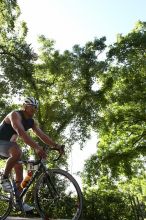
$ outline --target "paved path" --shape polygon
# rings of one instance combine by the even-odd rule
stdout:
[[[41,218],[31,218],[17,217],[9,217],[5,219],[8,220],[28,220],[32,219],[37,220],[41,220]]]
[[[31,218],[17,217],[9,217],[5,219],[8,220],[32,220],[30,219],[37,220],[41,220],[41,218]],[[67,219],[61,219],[64,220],[69,220]]]

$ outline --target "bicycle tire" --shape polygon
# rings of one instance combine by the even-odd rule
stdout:
[[[82,193],[80,188],[77,182],[72,175],[65,171],[60,169],[50,169],[46,174],[44,173],[40,176],[36,184],[34,197],[35,199],[36,208],[38,212],[43,219],[62,219],[66,218],[67,219],[76,220],[80,219],[81,214],[82,212],[83,202]]]
[[[12,198],[10,193],[7,193],[2,190],[2,187],[0,187],[0,220],[3,220],[7,218],[7,217],[10,213],[12,209]]]

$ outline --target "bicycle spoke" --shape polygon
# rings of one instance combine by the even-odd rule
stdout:
[[[75,220],[79,219],[80,213],[81,215],[82,203],[82,197],[80,189],[77,183],[67,172],[60,170],[53,170],[53,171],[50,177],[51,177],[51,182],[46,180],[47,181],[44,181],[45,177],[41,178],[38,185],[37,186],[36,201],[38,204],[39,211],[44,214],[45,217],[49,217],[49,219],[70,219]]]
[[[10,212],[11,210],[11,198],[10,194],[3,191],[1,187],[0,189],[0,219],[2,220],[6,218]]]

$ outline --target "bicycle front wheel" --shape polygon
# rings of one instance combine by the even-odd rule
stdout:
[[[44,174],[41,175],[36,185],[35,192],[35,197],[36,207],[39,213],[43,219],[54,219],[52,220],[59,219],[66,219],[77,220],[80,218],[82,210],[82,195],[81,190],[77,182],[70,174],[63,170],[59,169],[53,169],[48,171],[48,173]]]
[[[10,212],[12,208],[12,203],[11,194],[9,193],[4,192],[2,189],[2,187],[0,187],[0,220],[2,220],[6,219]]]

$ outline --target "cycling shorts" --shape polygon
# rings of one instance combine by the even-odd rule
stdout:
[[[10,156],[8,150],[9,152],[9,150],[11,147],[17,145],[15,144],[17,143],[8,141],[2,140],[0,140],[0,155],[7,158]]]

